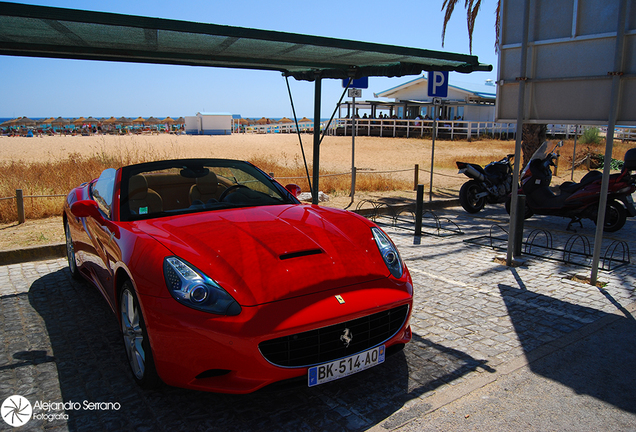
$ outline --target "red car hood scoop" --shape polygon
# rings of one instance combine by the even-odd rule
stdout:
[[[315,255],[323,253],[324,252],[320,249],[312,249],[308,250],[288,253],[279,256],[280,260],[285,260],[289,259],[298,258],[306,256]]]
[[[151,235],[179,257],[191,263],[221,285],[243,306],[252,306],[338,288],[389,276],[388,271],[377,249],[368,225],[351,214],[337,210],[295,205],[280,205],[227,210],[140,221],[139,228]]]

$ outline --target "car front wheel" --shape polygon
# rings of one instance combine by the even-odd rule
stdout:
[[[161,382],[155,368],[146,328],[140,306],[131,283],[128,281],[123,284],[120,299],[120,315],[123,340],[130,367],[136,382],[143,388],[156,388]]]
[[[77,265],[77,261],[75,253],[74,244],[71,236],[70,227],[68,221],[65,221],[64,227],[65,229],[66,251],[67,259],[69,267],[69,271],[74,279],[79,279],[81,278],[79,270]]]

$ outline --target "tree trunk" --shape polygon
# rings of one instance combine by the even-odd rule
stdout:
[[[547,124],[522,124],[522,140],[521,147],[523,154],[523,162],[522,166],[525,167],[534,153],[546,139],[547,128]]]

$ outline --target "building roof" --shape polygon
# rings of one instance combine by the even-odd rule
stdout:
[[[453,71],[468,73],[475,71],[491,71],[492,65],[480,64],[476,56],[381,44],[238,27],[99,12],[0,2],[0,55],[7,55],[94,60],[276,70],[300,80],[314,80],[318,78],[359,78],[365,76],[396,76],[413,75],[432,70]]]
[[[422,84],[426,84],[428,80],[425,76],[421,76],[407,82],[383,91],[374,94],[375,97],[395,97],[394,95],[415,85]],[[448,87],[456,90],[460,92],[465,93],[468,97],[472,97],[482,99],[490,99],[494,100],[496,98],[496,94],[487,92],[475,91],[456,86],[450,85],[449,83]]]

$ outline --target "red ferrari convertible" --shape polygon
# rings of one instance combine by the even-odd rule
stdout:
[[[173,386],[227,393],[249,393],[274,382],[305,376],[309,387],[342,378],[382,363],[388,354],[398,351],[411,339],[409,321],[412,305],[413,288],[410,275],[391,239],[377,225],[351,212],[300,203],[295,196],[299,188],[290,184],[287,189],[248,162],[219,159],[189,159],[152,162],[105,170],[99,178],[73,189],[67,198],[63,212],[69,268],[74,277],[84,277],[99,289],[120,321],[125,349],[135,381],[143,387],[153,387],[163,382]]]

